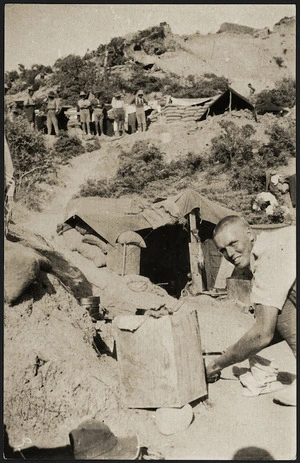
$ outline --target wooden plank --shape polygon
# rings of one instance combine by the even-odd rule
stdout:
[[[119,367],[121,395],[123,403],[130,408],[145,408],[180,407],[206,394],[206,387],[199,326],[196,311],[192,313],[184,312],[162,317],[158,319],[147,317],[141,326],[133,332],[120,329],[115,326],[115,332],[117,356]]]
[[[117,359],[119,364],[120,382],[123,403],[130,408],[139,408],[180,407],[177,385],[177,373],[174,354],[174,347],[171,323],[168,316],[164,316],[159,319],[149,318],[134,332],[127,331],[116,329],[116,339]]]
[[[190,268],[192,279],[192,284],[190,288],[191,293],[195,295],[203,291],[204,288],[202,275],[198,259],[204,263],[203,253],[196,225],[196,217],[195,212],[192,211],[189,215],[190,239],[189,248],[190,264]]]
[[[182,405],[207,395],[207,388],[205,376],[204,362],[202,354],[202,350],[200,333],[200,329],[198,321],[197,313],[194,309],[187,317],[185,313],[181,314],[179,313],[171,317],[172,328],[174,340],[174,353],[176,360],[179,399]]]
[[[199,248],[199,246],[197,242],[193,242],[195,243],[189,243],[190,268],[191,272],[192,280],[192,284],[189,288],[192,294],[196,295],[203,291],[203,284],[202,275],[199,271],[198,261],[197,259]]]
[[[140,257],[141,251],[140,247],[133,245],[129,244],[123,245],[118,243],[109,248],[107,255],[107,269],[115,272],[121,275],[136,274],[136,275],[140,274]]]

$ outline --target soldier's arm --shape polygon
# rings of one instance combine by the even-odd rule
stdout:
[[[257,304],[255,310],[256,319],[254,325],[233,345],[228,348],[221,356],[217,357],[214,361],[207,365],[207,378],[226,367],[243,361],[256,354],[261,350],[270,344],[274,335],[278,314],[278,309],[274,307]]]

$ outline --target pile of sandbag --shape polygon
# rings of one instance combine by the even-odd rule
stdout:
[[[165,106],[162,110],[160,114],[166,118],[166,122],[169,123],[180,121],[188,122],[193,121],[199,120],[206,110],[208,108],[201,106],[190,106],[172,105],[170,104]],[[157,111],[153,111],[149,118],[152,122],[156,122],[158,120],[159,114]]]
[[[85,228],[76,225],[74,228],[70,226],[65,226],[63,231],[63,235],[67,248],[72,251],[77,251],[84,257],[94,262],[95,266],[99,268],[106,266],[106,262],[107,248],[108,246],[105,242],[95,235],[91,233]]]

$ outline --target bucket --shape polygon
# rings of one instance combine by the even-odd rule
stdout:
[[[100,313],[99,309],[100,301],[100,297],[98,296],[91,296],[89,297],[81,298],[80,301],[81,306],[87,310],[92,318],[92,319],[99,320],[100,318]]]

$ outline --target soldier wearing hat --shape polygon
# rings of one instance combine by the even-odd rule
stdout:
[[[34,92],[33,88],[31,87],[30,86],[27,90],[28,93],[24,102],[24,110],[29,123],[34,129],[35,123],[35,103],[32,97]]]
[[[80,121],[82,130],[86,135],[90,135],[91,134],[90,129],[91,115],[90,111],[91,107],[91,103],[89,99],[88,100],[87,95],[85,91],[81,91],[79,95],[80,97],[77,104],[77,108],[80,114]]]
[[[139,131],[145,131],[146,129],[146,121],[145,110],[144,105],[148,104],[144,97],[144,95],[143,90],[139,90],[136,95],[134,99],[132,100],[131,104],[134,104],[136,107],[136,116],[138,128]]]
[[[46,105],[47,121],[47,129],[48,135],[51,135],[52,129],[52,124],[55,130],[55,134],[58,138],[59,132],[57,116],[60,110],[59,105],[58,99],[56,97],[55,93],[52,91],[50,91],[46,100],[44,101],[48,104]]]
[[[92,118],[92,122],[94,122],[95,126],[95,133],[99,135],[99,136],[104,135],[104,124],[105,112],[106,112],[103,98],[100,98],[100,93],[96,91],[96,95],[95,98],[91,100],[92,110],[93,108]]]
[[[117,125],[116,132],[117,135],[120,135],[124,133],[124,127],[126,111],[126,107],[125,103],[123,99],[123,94],[119,92],[113,97],[111,104],[114,111],[114,118]]]

